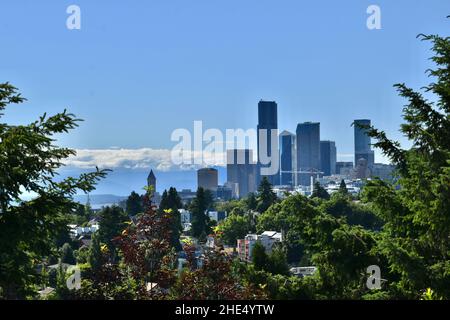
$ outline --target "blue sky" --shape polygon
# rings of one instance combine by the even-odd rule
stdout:
[[[437,33],[448,36],[450,7],[449,0],[388,1],[370,0],[327,1],[271,0],[210,0],[94,1],[90,0],[54,1],[2,0],[0,4],[0,81],[8,81],[20,88],[28,102],[7,111],[6,120],[16,123],[30,122],[43,112],[54,113],[66,108],[85,120],[75,133],[59,139],[60,144],[79,149],[140,148],[170,149],[175,143],[170,141],[170,133],[177,128],[192,128],[194,120],[203,120],[205,128],[256,128],[258,99],[277,100],[279,107],[279,128],[294,131],[298,122],[321,121],[321,139],[336,140],[339,157],[346,161],[353,152],[353,129],[349,126],[354,118],[370,118],[376,126],[388,132],[393,138],[402,139],[398,131],[404,101],[398,97],[392,85],[401,81],[417,89],[430,81],[423,73],[430,65],[429,45],[416,39],[418,33]],[[368,30],[366,26],[367,8],[371,3],[381,7],[382,30]],[[66,25],[66,7],[76,3],[81,9],[81,30],[67,30]]]

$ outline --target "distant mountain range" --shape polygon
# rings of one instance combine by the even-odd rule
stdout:
[[[128,196],[120,196],[109,194],[92,194],[94,195],[89,195],[89,201],[93,209],[98,208],[104,206],[116,204],[128,198],[126,197]],[[74,200],[82,204],[86,204],[88,199],[88,195],[76,195],[75,197],[74,195]]]
[[[90,195],[90,201],[92,205],[98,205],[116,203],[124,199],[133,191],[143,194],[145,192],[143,188],[147,183],[147,176],[151,169],[135,169],[119,168],[109,173],[106,178],[99,181],[95,190]],[[166,189],[174,186],[178,190],[186,189],[197,190],[197,174],[196,170],[160,171],[154,170],[157,181],[156,185],[157,191],[161,193]],[[60,170],[59,179],[65,178],[69,176],[77,177],[79,174],[94,171],[72,167],[65,167]],[[226,168],[218,167],[219,175],[219,184],[223,184],[226,180]],[[86,203],[87,195],[76,196],[76,200],[81,203]]]

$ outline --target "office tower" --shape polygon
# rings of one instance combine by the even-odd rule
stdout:
[[[248,193],[256,191],[256,182],[257,164],[253,162],[253,154],[252,150],[244,149],[234,149],[230,150],[227,150],[227,185],[235,185],[237,190],[235,192],[238,198],[245,197]]]
[[[272,151],[272,142],[271,135],[273,130],[278,130],[277,117],[277,103],[273,101],[263,101],[261,100],[258,104],[258,123],[257,128],[258,156],[258,165],[259,169],[257,173],[257,184],[259,184],[262,178],[260,169],[266,167],[270,167],[272,164],[262,164],[260,160],[262,154],[268,157],[274,156],[278,157],[277,160],[279,160],[279,156],[278,137],[274,142],[276,147]],[[280,181],[279,180],[279,165],[276,169],[277,173],[267,176],[269,182],[273,185],[278,185]],[[260,130],[262,130],[265,129],[266,140],[267,142],[265,150],[260,144]]]
[[[217,170],[213,168],[202,168],[197,171],[197,174],[198,188],[202,187],[201,188],[215,192],[217,190],[218,184],[218,170]]]
[[[369,177],[371,172],[369,168],[368,167],[368,161],[364,158],[361,157],[357,162],[357,164],[354,169],[353,174],[353,178],[356,179],[365,179]]]
[[[363,158],[367,161],[367,166],[370,170],[374,163],[374,152],[371,148],[371,141],[370,137],[366,134],[366,129],[361,128],[357,125],[362,125],[369,126],[371,125],[371,121],[367,119],[363,119],[359,120],[354,120],[354,131],[355,153],[355,168],[357,165],[359,160]]]
[[[298,183],[303,186],[309,186],[311,183],[311,177],[317,177],[320,173],[320,123],[307,122],[298,124],[296,132],[297,154],[297,163]]]
[[[336,149],[335,142],[333,141],[321,141],[320,144],[320,160],[321,166],[320,170],[322,171],[324,176],[330,176],[336,173]]]
[[[336,174],[345,175],[350,175],[354,167],[353,162],[336,162]]]
[[[147,178],[147,185],[149,188],[152,187],[154,192],[156,192],[156,178],[153,172],[153,170],[151,170]]]
[[[296,149],[295,142],[296,138],[295,135],[287,131],[283,131],[280,135],[280,153],[281,181],[281,185],[289,186],[293,186],[295,181],[294,176],[295,167]]]
[[[232,188],[229,187],[224,185],[225,186],[218,186],[216,193],[216,199],[227,201],[231,200],[233,197],[233,192]]]

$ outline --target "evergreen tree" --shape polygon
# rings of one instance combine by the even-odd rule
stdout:
[[[88,257],[88,261],[91,267],[91,268],[94,272],[100,269],[103,263],[103,259],[102,255],[100,238],[98,232],[97,232],[92,235],[90,248],[89,249]]]
[[[370,136],[376,139],[375,147],[380,148],[387,157],[397,166],[399,175],[398,188],[379,180],[369,182],[363,191],[364,195],[363,199],[371,204],[385,223],[378,244],[379,252],[389,261],[389,269],[393,271],[393,277],[389,287],[401,293],[406,298],[420,298],[423,292],[431,287],[436,295],[446,299],[450,299],[450,243],[449,239],[450,229],[450,51],[450,37],[429,36],[421,35],[422,40],[432,41],[435,55],[432,59],[436,67],[427,72],[435,81],[424,88],[427,95],[434,94],[434,103],[427,99],[420,93],[402,84],[395,85],[400,95],[409,101],[403,110],[405,123],[401,125],[401,132],[410,140],[412,147],[408,150],[402,149],[399,142],[390,140],[384,132],[373,128],[367,128]]]
[[[65,243],[61,248],[61,262],[63,263],[72,264],[72,265],[76,264],[76,260],[74,256],[73,250],[69,243]]]
[[[139,194],[134,191],[133,190],[128,198],[127,197],[126,204],[126,213],[130,216],[134,216],[139,213],[142,213],[144,210],[143,205],[142,198]]]
[[[211,201],[208,194],[204,189],[200,187],[197,191],[196,196],[193,200],[190,206],[190,209],[192,213],[192,224],[191,231],[192,235],[200,240],[205,240],[206,235],[210,232],[208,225],[209,223],[209,218],[206,213],[206,210],[209,208]]]
[[[258,202],[255,193],[252,192],[248,194],[245,200],[245,204],[246,204],[248,210],[257,210]]]
[[[340,183],[339,190],[340,193],[343,194],[348,194],[348,192],[346,184],[343,178]]]
[[[125,222],[129,219],[128,218],[121,207],[115,206],[109,207],[109,206],[102,209],[99,214],[99,230],[98,230],[100,242],[106,244],[109,250],[114,253],[115,251],[115,246],[113,242],[113,239],[120,235],[123,230],[124,230],[126,226]]]
[[[322,187],[318,181],[317,180],[314,184],[314,188],[311,197],[314,198],[318,198],[322,199],[327,200],[331,197],[330,196],[326,190]]]
[[[168,215],[170,220],[171,234],[171,245],[174,249],[178,251],[182,249],[180,242],[180,237],[182,230],[181,220],[181,216],[179,210],[183,208],[181,199],[177,192],[176,188],[171,187],[168,192],[166,189],[163,193],[159,207],[159,211],[158,211],[160,215],[164,214]]]
[[[75,210],[76,205],[71,198],[78,192],[89,192],[93,190],[96,182],[106,175],[106,170],[83,174],[78,178],[54,179],[58,171],[68,157],[74,155],[76,151],[66,148],[61,148],[55,145],[55,136],[76,128],[79,121],[74,115],[65,111],[49,117],[45,114],[36,121],[26,125],[0,123],[0,262],[0,290],[6,299],[21,299],[32,293],[35,284],[41,282],[35,268],[41,257],[49,256],[54,248],[55,239],[62,230],[67,228],[66,214]],[[0,87],[0,119],[3,115],[3,110],[12,104],[22,103],[24,99],[10,83],[2,83]],[[24,201],[22,197],[24,190],[37,195],[32,200]]]
[[[254,266],[255,270],[266,270],[266,269],[268,265],[268,256],[263,245],[260,241],[257,241],[254,245],[252,249],[252,262]]]
[[[266,211],[271,205],[275,203],[277,199],[276,194],[272,191],[272,186],[267,178],[268,177],[263,177],[263,178],[258,188],[258,198],[257,196],[258,203],[257,208],[258,212],[262,213]]]
[[[289,275],[289,267],[287,261],[287,257],[285,252],[279,244],[272,249],[272,251],[268,257],[268,259],[266,271],[267,271],[273,274]]]

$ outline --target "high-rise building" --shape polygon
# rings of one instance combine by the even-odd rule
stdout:
[[[198,188],[202,187],[201,188],[215,192],[217,190],[218,184],[218,170],[213,168],[202,168],[197,171],[197,174]]]
[[[153,172],[153,170],[151,170],[147,178],[147,186],[153,188],[153,191],[156,192],[156,178]]]
[[[324,176],[330,176],[336,173],[336,149],[335,142],[333,141],[320,141],[320,160],[321,166],[320,170],[322,171]]]
[[[293,186],[295,182],[295,177],[294,173],[296,166],[295,167],[296,149],[296,145],[295,141],[296,139],[295,135],[287,131],[283,131],[280,135],[280,154],[281,182],[280,180],[281,185],[289,186]]]
[[[261,180],[261,173],[260,168],[269,167],[273,164],[262,164],[260,160],[261,154],[263,154],[268,157],[276,156],[279,161],[279,155],[278,138],[274,142],[275,147],[272,151],[272,133],[274,129],[278,136],[277,107],[277,103],[274,101],[263,101],[261,100],[258,104],[258,119],[257,132],[258,154],[258,165],[259,169],[257,173],[257,184],[259,184]],[[266,176],[272,185],[279,185],[279,164],[275,174]],[[263,146],[260,146],[260,130],[266,130],[265,132],[267,144],[265,150]]]
[[[369,178],[371,174],[371,170],[368,167],[368,161],[364,158],[361,157],[357,162],[357,164],[354,169],[353,174],[353,178],[356,179],[365,179]]]
[[[353,162],[336,162],[336,174],[345,175],[350,175],[354,167]]]
[[[355,159],[354,163],[356,167],[360,159],[365,159],[367,163],[367,167],[371,169],[375,161],[374,156],[374,152],[371,148],[371,140],[367,133],[367,130],[358,126],[360,125],[367,126],[371,126],[371,120],[366,119],[354,120],[354,135],[355,155]]]
[[[230,150],[227,150],[227,185],[235,185],[237,190],[235,190],[236,195],[240,198],[245,197],[248,193],[256,191],[256,182],[257,164],[253,162],[253,154],[252,150],[244,149],[234,149]]]
[[[320,173],[320,123],[306,122],[298,124],[296,132],[297,156],[297,172],[298,178],[297,180],[300,185],[307,186],[311,185],[311,177],[317,177]]]
[[[216,199],[227,201],[231,200],[233,197],[233,192],[232,188],[229,187],[224,185],[225,186],[218,186],[216,193]]]

